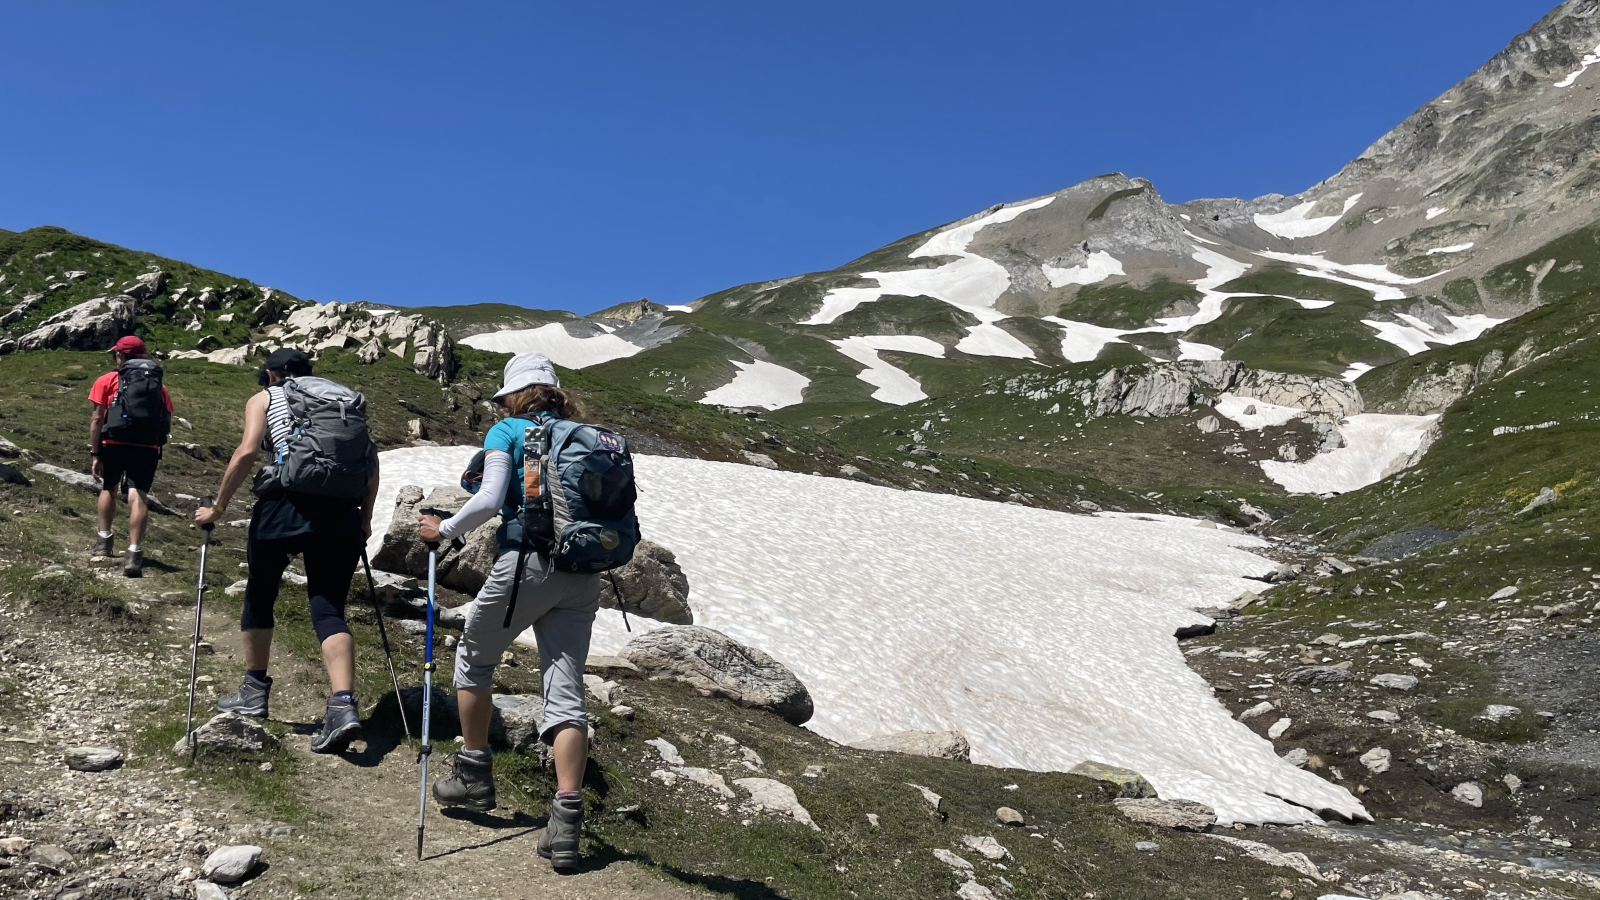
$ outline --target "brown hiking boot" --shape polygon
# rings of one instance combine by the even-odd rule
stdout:
[[[109,535],[105,537],[100,537],[97,535],[95,543],[91,552],[91,558],[109,558],[113,556],[114,535]]]
[[[142,578],[143,560],[142,550],[128,550],[125,554],[123,573],[126,578]]]
[[[566,798],[559,797],[552,801],[548,822],[537,844],[538,855],[551,861],[553,869],[560,870],[577,869],[581,857],[580,846],[584,813],[582,797]]]

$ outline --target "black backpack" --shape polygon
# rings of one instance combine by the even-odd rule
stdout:
[[[171,425],[171,415],[167,409],[163,393],[163,369],[150,359],[133,359],[125,362],[119,369],[117,390],[109,406],[101,433],[103,438],[122,443],[160,447],[167,442]]]

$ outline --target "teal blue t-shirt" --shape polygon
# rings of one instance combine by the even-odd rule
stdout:
[[[533,427],[540,421],[554,418],[549,412],[542,412],[531,418],[511,417],[503,419],[490,428],[484,440],[484,449],[506,452],[511,456],[511,477],[501,509],[503,523],[498,530],[499,545],[503,550],[521,545],[521,526],[518,520],[525,474],[523,441],[526,429]]]

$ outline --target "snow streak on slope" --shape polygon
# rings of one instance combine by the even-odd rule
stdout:
[[[568,368],[579,369],[638,354],[643,348],[611,334],[601,334],[586,338],[573,337],[560,322],[556,322],[532,329],[510,330],[484,333],[463,338],[460,343],[482,350],[505,353],[542,352],[554,362]]]
[[[1422,283],[1451,271],[1446,270],[1425,277],[1409,278],[1392,272],[1383,264],[1344,264],[1325,259],[1320,254],[1297,254],[1272,251],[1257,251],[1258,256],[1299,265],[1297,274],[1329,280],[1351,285],[1371,292],[1377,301],[1403,300],[1407,294],[1394,285],[1412,285]]]
[[[968,329],[968,334],[955,345],[956,350],[975,356],[992,356],[1022,359],[1030,359],[1035,357],[1034,351],[1014,336],[991,322],[984,322]]]
[[[1046,316],[1043,320],[1061,326],[1063,330],[1062,336],[1061,353],[1068,362],[1078,363],[1091,361],[1096,358],[1106,344],[1114,342],[1122,342],[1123,336],[1132,332],[1063,319],[1055,316]]]
[[[714,462],[642,456],[635,459],[642,487],[638,509],[644,531],[674,551],[690,582],[696,621],[766,651],[795,670],[815,698],[816,714],[809,727],[838,742],[907,729],[957,729],[969,737],[976,763],[1061,771],[1090,758],[1140,771],[1166,797],[1191,798],[1216,807],[1221,822],[1303,822],[1313,819],[1307,808],[1361,816],[1365,810],[1344,789],[1279,760],[1270,744],[1230,717],[1201,678],[1188,668],[1171,635],[1178,626],[1204,620],[1191,608],[1221,603],[1253,585],[1244,576],[1265,574],[1274,564],[1240,548],[1266,546],[1256,539],[1173,517],[1089,517]],[[408,448],[383,454],[384,481],[428,485],[453,483],[457,471],[415,464]],[[591,653],[616,653],[628,637],[615,613],[602,610]],[[655,624],[634,618],[634,636]]]
[[[1347,446],[1319,454],[1308,461],[1293,463],[1262,461],[1260,465],[1268,477],[1292,493],[1345,493],[1373,484],[1396,471],[1422,448],[1430,430],[1439,417],[1372,414],[1361,414],[1345,420],[1339,427]]]
[[[1298,408],[1272,404],[1250,398],[1241,397],[1229,394],[1223,394],[1213,408],[1220,415],[1233,421],[1246,430],[1260,430],[1265,427],[1278,427],[1305,414],[1305,410]],[[1245,413],[1253,408],[1253,412]]]
[[[1357,193],[1345,200],[1342,212],[1338,215],[1314,218],[1306,218],[1317,202],[1309,201],[1275,214],[1256,214],[1253,219],[1258,228],[1279,237],[1292,239],[1321,235],[1329,230],[1358,203],[1363,194]]]
[[[1073,284],[1086,285],[1098,283],[1113,275],[1121,276],[1125,274],[1121,262],[1109,253],[1102,251],[1096,251],[1090,254],[1085,264],[1080,266],[1062,267],[1042,266],[1043,272],[1052,288],[1058,288]]]
[[[731,382],[707,393],[699,402],[734,407],[760,407],[771,410],[802,403],[804,390],[809,384],[809,378],[797,372],[772,363],[757,360],[751,363],[732,361],[739,371]]]
[[[1553,85],[1558,88],[1565,88],[1570,86],[1590,67],[1600,61],[1600,46],[1597,46],[1593,51],[1583,56],[1579,68],[1571,72],[1560,81]]]
[[[877,336],[857,336],[829,342],[839,347],[842,354],[868,367],[856,377],[878,388],[872,395],[873,399],[897,405],[903,405],[919,401],[928,397],[914,377],[877,356],[880,350],[907,352],[941,358],[945,355],[943,346],[928,338],[910,335],[881,335]]]
[[[1455,327],[1454,331],[1442,333],[1418,318],[1407,314],[1398,314],[1399,322],[1388,322],[1363,319],[1363,323],[1375,329],[1379,338],[1396,345],[1413,355],[1427,351],[1430,343],[1448,345],[1462,343],[1476,339],[1488,330],[1508,320],[1493,318],[1479,314],[1464,317],[1444,316]]]
[[[988,225],[1008,222],[1025,212],[1047,206],[1054,200],[1053,196],[1017,206],[1009,207],[935,235],[910,254],[909,258],[956,256],[956,260],[936,268],[864,273],[861,277],[878,281],[875,287],[837,288],[827,293],[818,312],[800,324],[828,324],[863,303],[876,301],[887,295],[927,296],[967,310],[992,308],[995,302],[1010,286],[1009,273],[998,263],[969,252],[967,246],[980,230]]]

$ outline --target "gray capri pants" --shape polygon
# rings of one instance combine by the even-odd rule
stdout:
[[[518,553],[513,550],[499,554],[484,585],[469,608],[463,634],[455,651],[454,684],[457,689],[491,689],[494,670],[516,637],[530,627],[534,630],[540,655],[544,704],[540,738],[548,743],[554,728],[569,723],[587,725],[583,674],[591,638],[591,630],[599,604],[599,575],[554,571],[543,557],[528,553],[510,629],[502,627],[515,576]]]

